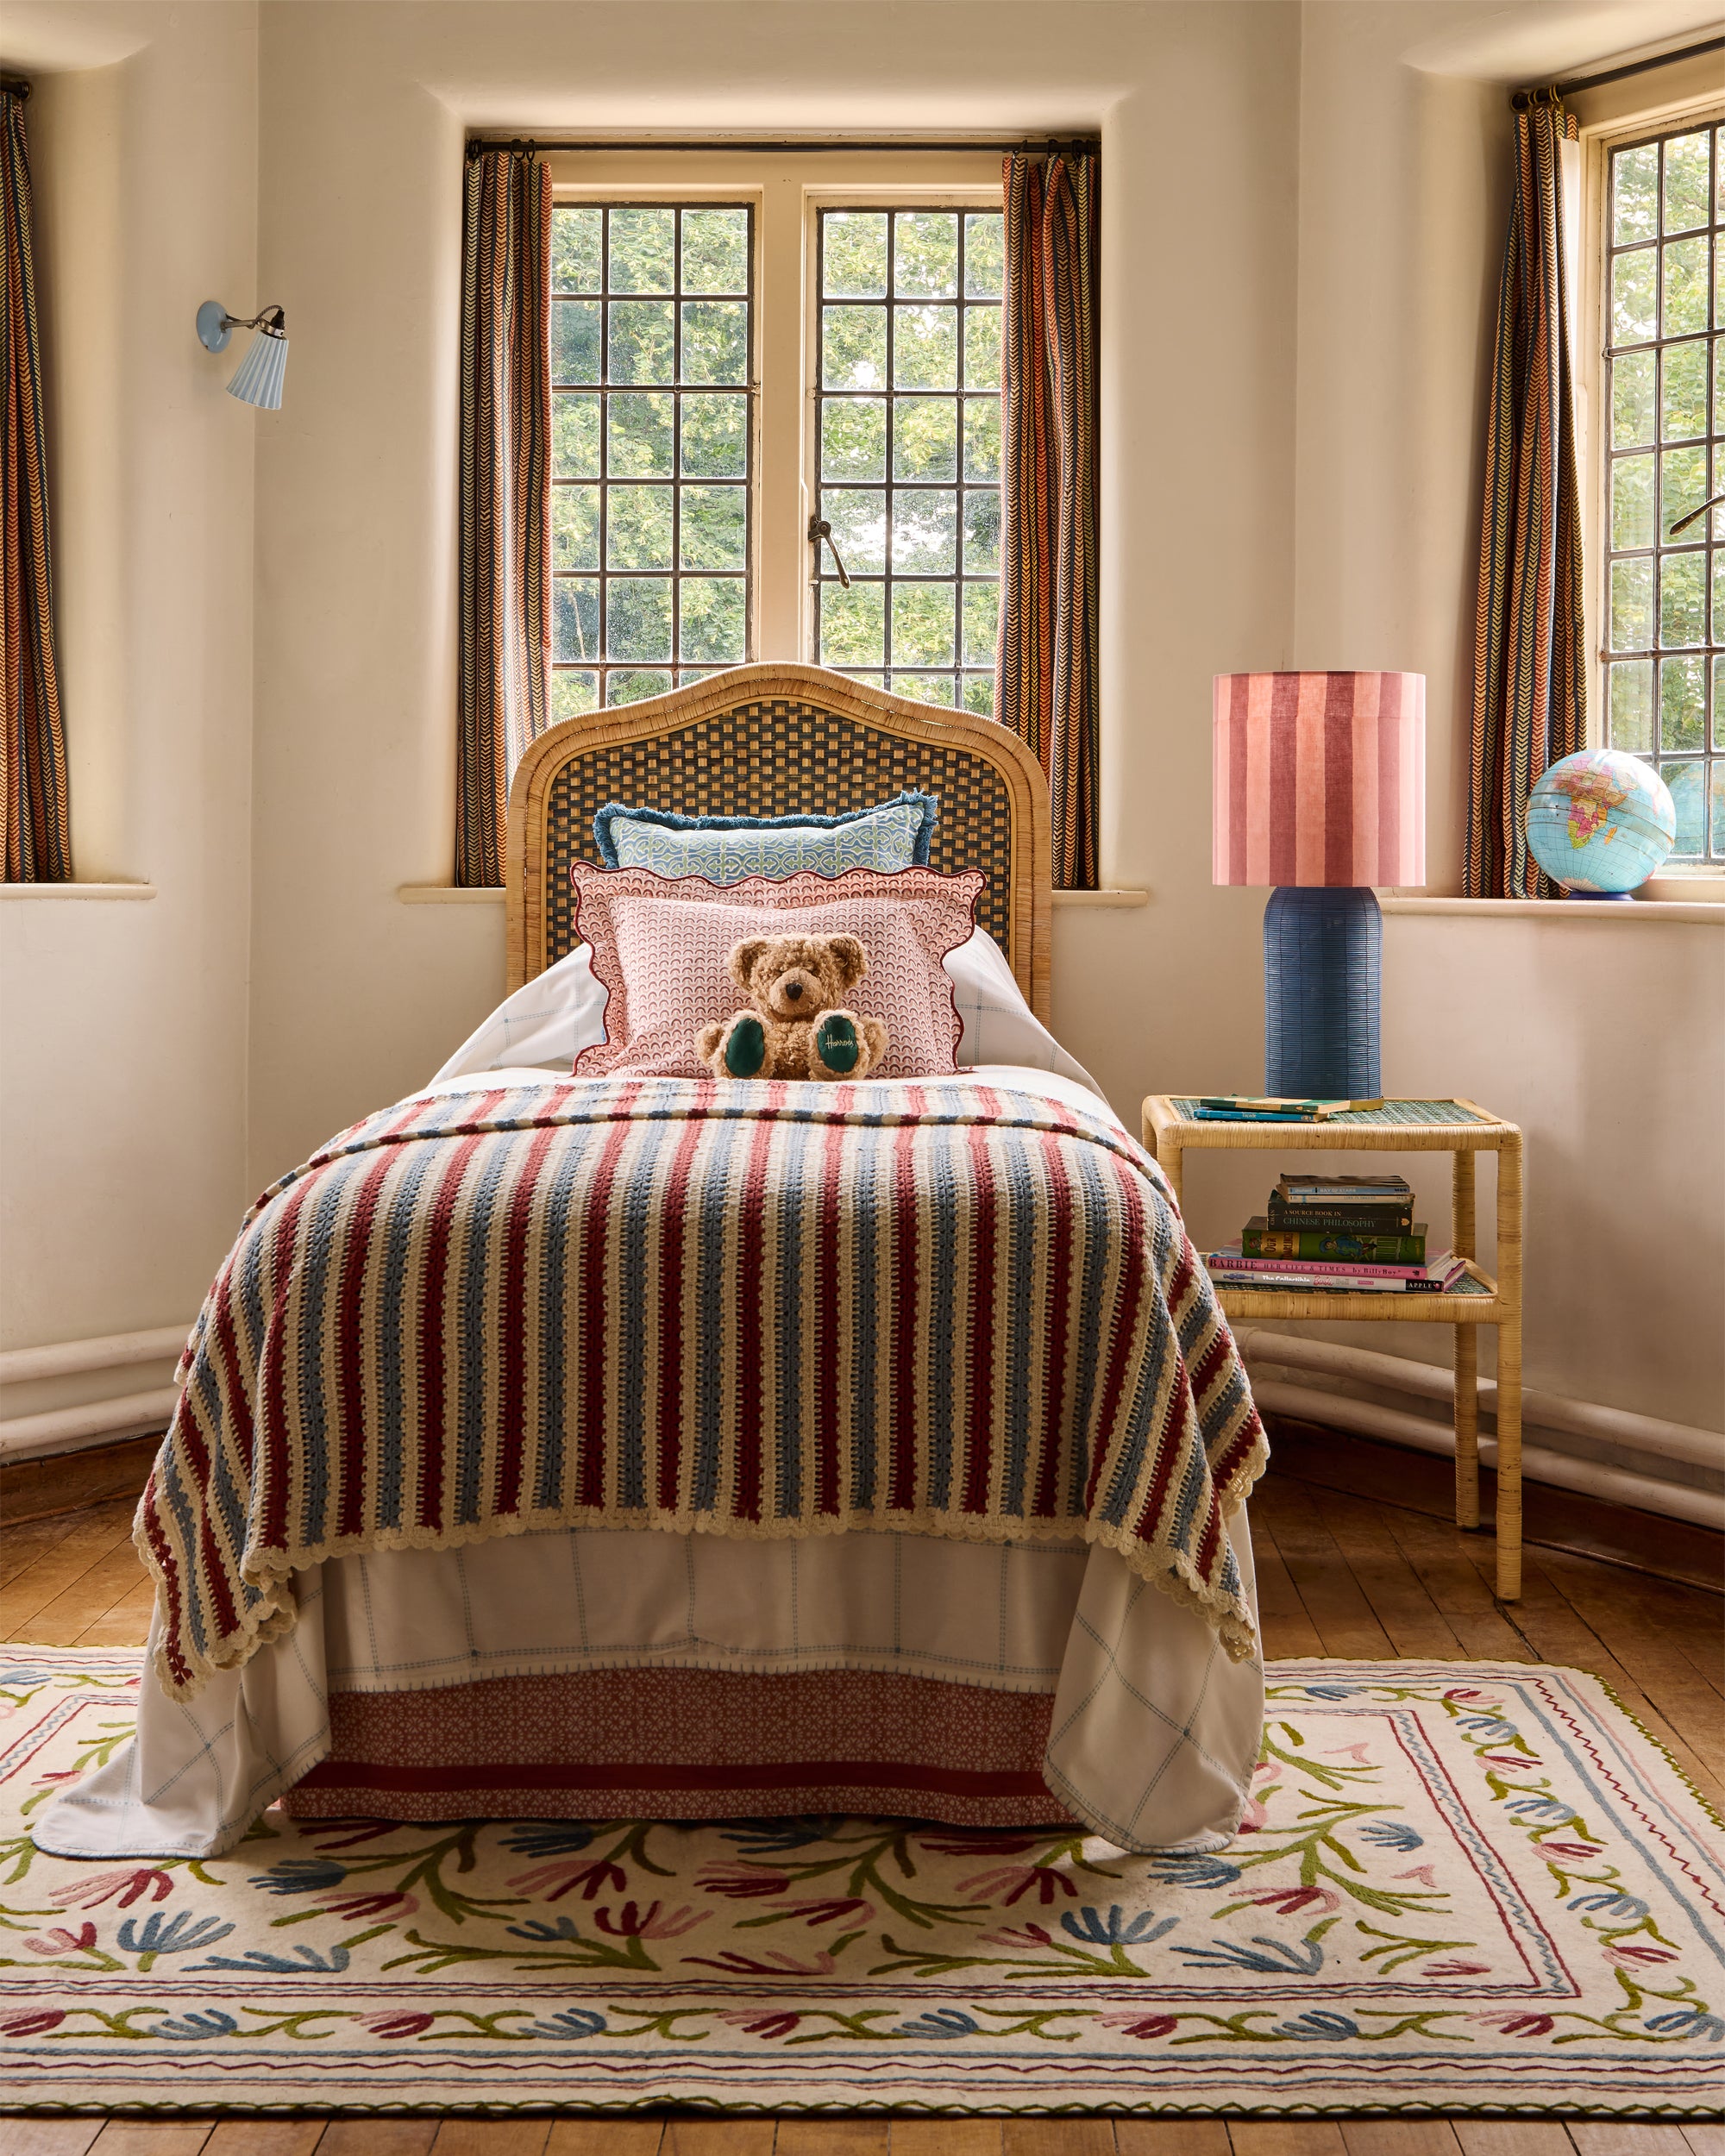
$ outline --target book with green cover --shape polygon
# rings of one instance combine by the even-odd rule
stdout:
[[[1302,1226],[1279,1229],[1271,1225],[1266,1216],[1255,1216],[1241,1232],[1241,1248],[1245,1256],[1295,1259],[1344,1261],[1387,1264],[1422,1264],[1426,1262],[1427,1229],[1425,1223],[1414,1223],[1409,1232],[1385,1232],[1375,1227],[1362,1232]]]

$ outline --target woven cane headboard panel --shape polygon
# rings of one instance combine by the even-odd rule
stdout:
[[[767,665],[743,667],[618,711],[564,723],[544,734],[524,755],[511,790],[508,841],[509,986],[513,989],[574,947],[568,867],[573,859],[599,860],[591,829],[595,811],[610,799],[701,815],[827,813],[875,804],[913,786],[940,799],[930,866],[944,873],[980,867],[989,877],[976,916],[1004,950],[1033,1009],[1047,1018],[1051,857],[1046,787],[1036,760],[1015,736],[990,721],[894,698],[814,667]]]

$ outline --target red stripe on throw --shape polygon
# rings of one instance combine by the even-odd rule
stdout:
[[[762,1119],[753,1125],[737,1211],[737,1426],[735,1460],[734,1514],[753,1521],[760,1519],[763,1443],[764,1367],[772,1322],[763,1307],[763,1296],[770,1291],[776,1297],[778,1283],[764,1277],[766,1165],[774,1135],[772,1122]]]
[[[973,1125],[967,1133],[975,1192],[970,1320],[971,1351],[968,1358],[971,1381],[966,1464],[962,1509],[969,1514],[983,1515],[988,1509],[989,1467],[992,1457],[992,1382],[995,1360],[994,1351],[996,1193],[986,1133]]]
[[[822,1149],[820,1206],[813,1255],[815,1328],[813,1350],[816,1390],[815,1466],[817,1512],[835,1516],[841,1511],[838,1435],[842,1340],[839,1288],[839,1200],[843,1170],[844,1127],[836,1124],[828,1127]],[[869,1382],[871,1373],[859,1373],[862,1382]]]
[[[1060,1141],[1051,1134],[1042,1136],[1042,1152],[1050,1188],[1050,1307],[1047,1315],[1047,1345],[1044,1366],[1042,1454],[1032,1509],[1038,1518],[1053,1518],[1058,1514],[1063,1479],[1060,1473],[1069,1395],[1069,1317],[1073,1260],[1074,1212],[1070,1183]]]
[[[621,1120],[608,1128],[586,1206],[581,1241],[581,1319],[578,1349],[582,1401],[575,1501],[581,1506],[599,1507],[605,1502],[606,1459],[605,1373],[612,1349],[606,1337],[607,1304],[605,1288],[606,1249],[612,1217],[611,1197],[618,1159],[630,1127]]]
[[[159,1581],[158,1594],[165,1603],[162,1646],[177,1683],[184,1684],[191,1674],[179,1647],[184,1620],[183,1597],[179,1570],[161,1525],[162,1514],[157,1470],[152,1466],[138,1511],[155,1564]]]
[[[1125,1260],[1116,1323],[1111,1343],[1101,1401],[1094,1427],[1101,1438],[1118,1428],[1120,1404],[1129,1370],[1135,1362],[1139,1313],[1144,1301],[1146,1275],[1145,1253],[1153,1230],[1145,1219],[1137,1173],[1110,1156],[1103,1162],[1104,1172],[1112,1174],[1120,1189],[1126,1220],[1124,1227]],[[1094,1511],[1106,1456],[1101,1443],[1090,1463],[1086,1497],[1086,1511]]]
[[[676,1148],[666,1184],[662,1212],[659,1323],[659,1504],[662,1509],[676,1510],[680,1484],[683,1338],[682,1314],[688,1186],[691,1162],[702,1137],[702,1120],[697,1116],[689,1119]]]
[[[533,1200],[555,1131],[549,1126],[536,1132],[512,1195],[505,1229],[496,1414],[499,1437],[495,1510],[499,1515],[513,1514],[519,1509],[525,1418],[526,1331],[528,1319],[526,1250]]]
[[[256,1388],[261,1398],[260,1431],[253,1432],[254,1447],[260,1436],[263,1454],[282,1466],[266,1490],[257,1531],[260,1546],[280,1550],[301,1539],[288,1529],[288,1466],[298,1456],[291,1440],[285,1395],[287,1352],[285,1314],[293,1284],[293,1251],[299,1215],[319,1180],[315,1174],[307,1175],[292,1189],[271,1238],[268,1276],[277,1284],[260,1357]],[[189,1386],[176,1412],[175,1427],[184,1413],[188,1433],[196,1430],[186,1407],[191,1396]]]
[[[225,1635],[237,1626],[239,1608],[229,1589],[224,1557],[216,1532],[215,1507],[206,1501],[199,1509],[193,1562],[209,1584],[215,1622],[219,1633]],[[213,1460],[195,1423],[189,1417],[184,1432],[185,1446],[198,1486],[207,1494],[213,1482]]]
[[[444,1152],[438,1186],[429,1204],[425,1288],[421,1303],[423,1319],[420,1353],[422,1440],[417,1525],[439,1531],[443,1527],[443,1469],[446,1447],[453,1432],[446,1427],[445,1385],[446,1290],[453,1216],[468,1166],[481,1140],[469,1134]]]
[[[1232,1338],[1224,1326],[1218,1325],[1193,1367],[1191,1374],[1194,1398],[1201,1406],[1206,1395],[1219,1377],[1226,1374],[1233,1360]]]
[[[907,1125],[896,1132],[894,1142],[894,1183],[893,1211],[896,1291],[894,1300],[894,1379],[891,1425],[893,1474],[888,1504],[894,1512],[916,1509],[918,1362],[923,1348],[918,1323],[919,1280],[918,1200],[913,1157],[914,1130]]]
[[[370,1451],[364,1410],[363,1376],[365,1331],[361,1319],[369,1250],[381,1185],[394,1161],[391,1151],[382,1149],[362,1180],[353,1209],[336,1298],[338,1315],[336,1383],[342,1401],[342,1448],[336,1532],[343,1538],[361,1535],[366,1525],[366,1467]]]

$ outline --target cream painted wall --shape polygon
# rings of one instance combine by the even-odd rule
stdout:
[[[285,423],[260,437],[252,1128],[254,1178],[278,1172],[323,1135],[433,1069],[494,997],[498,931],[480,909],[401,906],[396,885],[448,877],[453,842],[454,526],[460,151],[464,123],[574,128],[1103,128],[1108,176],[1104,247],[1105,600],[1108,873],[1180,897],[1149,929],[1097,923],[1055,993],[1069,1031],[1091,1036],[1122,1100],[1167,1065],[1172,1041],[1216,1083],[1255,1051],[1254,907],[1208,885],[1208,677],[1216,664],[1274,662],[1290,625],[1298,9],[1289,5],[890,5],[850,9],[725,0],[695,6],[319,5],[264,9],[260,248],[264,281],[285,305],[298,340]]]
[[[1478,413],[1490,359],[1511,153],[1511,116],[1501,86],[1506,10],[1486,18],[1423,0],[1389,9],[1363,0],[1329,0],[1305,10],[1302,50],[1294,665],[1416,667],[1427,674],[1428,882],[1433,890],[1459,890],[1468,784],[1473,619],[1482,471]],[[1400,915],[1385,922],[1383,1083],[1398,1093],[1463,1091],[1522,1124],[1527,1134],[1527,1383],[1538,1388],[1718,1430],[1725,1419],[1725,927],[1611,922]],[[1448,1337],[1426,1326],[1348,1328],[1356,1344],[1445,1359]],[[1564,8],[1544,10],[1552,69],[1576,64]],[[1684,6],[1665,12],[1643,2],[1635,16],[1647,38],[1689,26]],[[1442,1177],[1421,1205],[1433,1228],[1449,1219]]]
[[[138,491],[87,615],[135,622],[155,662],[135,680],[93,630],[78,647],[129,700],[80,790],[89,830],[116,833],[107,867],[163,882],[154,906],[0,919],[31,955],[14,980],[50,1023],[7,1053],[15,1214],[53,1257],[9,1310],[9,1340],[52,1339],[178,1315],[225,1248],[243,1193],[435,1067],[499,993],[501,918],[486,906],[404,906],[397,886],[446,880],[451,856],[460,141],[464,129],[1101,128],[1104,139],[1104,878],[1151,889],[1147,909],[1057,917],[1055,1023],[1129,1116],[1145,1089],[1261,1082],[1260,894],[1208,884],[1208,677],[1217,669],[1286,664],[1412,666],[1430,680],[1433,883],[1455,874],[1477,514],[1477,423],[1503,220],[1504,70],[1578,64],[1623,41],[1621,1],[1253,0],[1175,6],[950,0],[853,9],[749,0],[520,6],[509,0],[265,0],[259,70],[255,279],[250,274],[245,91],[239,7],[157,10],[69,0],[34,13],[66,26],[149,19],[154,41],[120,69],[127,121],[85,140],[124,234],[107,248],[149,259],[144,387],[85,398],[129,468],[160,467],[166,525],[141,549]],[[1722,936],[1712,928],[1392,917],[1386,937],[1385,1080],[1393,1087],[1471,1091],[1527,1124],[1531,1168],[1529,1382],[1690,1422],[1720,1422]],[[189,340],[191,307],[222,284],[285,305],[294,340],[284,411],[242,413]],[[105,1182],[66,1167],[96,1044],[113,1034],[160,1083],[104,1152]],[[242,649],[248,475],[218,461],[256,440],[251,905],[232,810],[244,811],[245,697],[229,663]],[[1213,1161],[1192,1175],[1194,1232],[1216,1240],[1262,1201],[1261,1173]],[[132,68],[173,72],[179,147],[136,101]],[[79,1273],[99,1208],[118,1203],[110,1283]],[[1635,0],[1634,21],[1657,37],[1693,0]],[[94,973],[104,990],[82,1031],[63,1014]],[[1435,1352],[1432,1336],[1396,1327],[1372,1344]],[[175,1199],[182,1162],[202,1177],[196,1205]],[[249,1100],[248,1169],[232,1169]]]
[[[160,894],[149,902],[0,900],[0,1345],[30,1344],[176,1322],[194,1313],[244,1204],[254,417],[221,392],[229,368],[202,353],[191,329],[202,298],[256,304],[256,8],[9,3],[0,22],[0,53],[36,78],[28,118],[39,198],[37,241],[53,489],[62,696],[69,746],[74,866],[80,878],[152,881]]]

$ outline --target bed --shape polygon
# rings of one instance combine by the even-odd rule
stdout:
[[[139,1514],[138,1543],[159,1589],[136,1739],[47,1808],[34,1837],[60,1855],[210,1855],[232,1846],[271,1802],[298,1816],[706,1818],[857,1811],[992,1829],[1076,1820],[1123,1848],[1213,1849],[1234,1833],[1247,1798],[1263,1714],[1246,1495],[1266,1457],[1243,1369],[1159,1175],[1048,1031],[1051,902],[1047,793],[1030,751],[992,722],[906,702],[816,668],[745,667],[614,714],[555,727],[527,751],[510,793],[506,1003],[432,1082],[342,1134],[260,1199],[216,1281],[182,1365],[186,1388]],[[939,797],[930,870],[985,869],[971,943],[945,962],[965,1033],[950,1078],[827,1087],[573,1076],[552,987],[581,961],[571,864],[595,861],[594,813],[616,800],[712,817],[839,813],[910,787]],[[750,1176],[756,1228],[731,1223],[725,1194]]]

